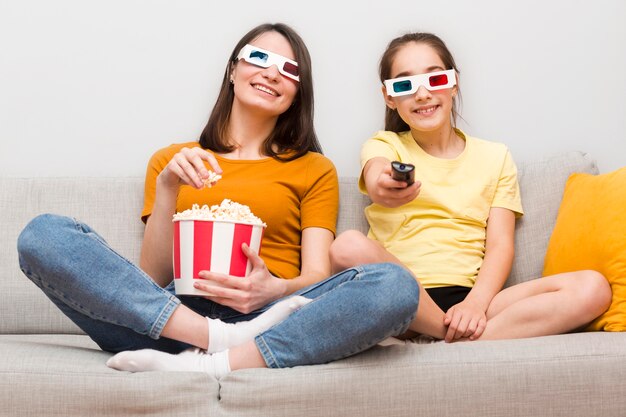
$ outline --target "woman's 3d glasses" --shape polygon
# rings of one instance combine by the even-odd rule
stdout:
[[[394,97],[413,94],[423,85],[427,90],[432,91],[449,88],[456,85],[455,69],[440,71],[416,75],[401,77],[383,81],[386,88],[387,95]]]
[[[275,64],[281,74],[294,80],[299,82],[299,78],[298,63],[292,60],[275,53],[265,50],[249,44],[246,44],[238,54],[237,59],[243,59],[249,63],[261,67],[268,68]]]

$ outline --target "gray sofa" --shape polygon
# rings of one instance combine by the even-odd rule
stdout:
[[[218,381],[202,373],[173,373],[151,372],[133,374],[115,371],[104,366],[110,354],[100,351],[95,344],[57,310],[38,289],[23,276],[17,263],[16,240],[18,233],[31,218],[44,211],[77,216],[98,230],[114,248],[133,261],[138,259],[143,227],[139,219],[143,191],[142,178],[0,178],[0,281],[3,292],[0,298],[0,416],[120,416],[143,415],[184,416],[423,416],[626,416],[626,333],[582,333],[518,340],[448,344],[420,341],[387,343],[348,359],[329,364],[277,370],[260,369],[236,371]],[[570,152],[538,160],[518,163],[525,215],[517,224],[515,264],[508,285],[540,276],[544,253],[556,217],[566,178],[573,172],[598,172],[594,161],[581,152]],[[354,178],[342,178],[339,231],[349,228],[367,230],[362,211],[368,200],[358,192]]]

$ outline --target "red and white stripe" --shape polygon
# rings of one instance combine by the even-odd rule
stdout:
[[[220,221],[182,220],[174,222],[173,257],[174,275],[177,294],[183,294],[204,295],[205,293],[194,288],[193,281],[198,278],[199,271],[205,270],[243,277],[250,273],[251,265],[241,248],[242,243],[246,243],[254,251],[259,253],[264,230],[263,226]]]

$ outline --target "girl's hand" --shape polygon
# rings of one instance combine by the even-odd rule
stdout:
[[[413,200],[419,195],[421,184],[418,180],[408,187],[406,182],[394,180],[391,174],[391,164],[385,164],[375,181],[375,185],[370,192],[370,196],[374,202],[389,208],[395,208],[403,205]]]
[[[445,341],[449,343],[464,338],[468,338],[474,340],[480,337],[485,329],[487,322],[485,311],[466,300],[451,307],[445,314],[444,324],[449,328],[445,337]]]
[[[209,163],[214,172],[218,174],[223,173],[215,157],[209,152],[199,147],[189,148],[184,147],[177,153],[172,158],[157,178],[157,183],[169,188],[174,189],[183,184],[187,184],[200,190],[205,185],[204,180],[209,179],[209,172],[206,167],[205,161]]]
[[[362,175],[365,187],[371,200],[375,203],[385,207],[394,208],[401,206],[413,200],[419,195],[421,184],[418,180],[408,187],[406,182],[394,180],[391,175],[391,161],[382,157],[376,157],[369,160],[364,166]]]
[[[242,250],[251,262],[252,268],[250,274],[246,277],[238,277],[207,271],[200,271],[199,277],[221,286],[217,286],[198,281],[193,285],[196,288],[212,295],[205,298],[231,308],[245,314],[252,312],[285,295],[287,287],[285,280],[271,276],[263,260],[245,244],[242,244]]]

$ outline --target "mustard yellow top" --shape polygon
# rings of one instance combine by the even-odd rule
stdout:
[[[458,135],[467,142],[464,150],[456,159],[442,159],[429,155],[414,140],[410,132],[397,133],[382,130],[363,145],[361,155],[361,166],[374,157],[382,157],[415,165],[415,179],[422,183],[420,193],[416,199],[398,208],[387,208],[377,204],[372,204],[366,208],[366,216],[370,226],[369,237],[378,241],[409,268],[426,288],[449,286],[455,285],[473,287],[484,257],[487,220],[491,207],[500,207],[512,210],[518,217],[523,214],[517,178],[517,169],[508,150],[505,145],[471,137],[458,130]],[[360,190],[366,194],[363,176],[359,181]]]
[[[225,198],[249,206],[253,213],[267,224],[264,235],[260,255],[273,275],[283,278],[294,278],[300,274],[301,231],[308,227],[320,227],[335,232],[338,209],[338,182],[335,167],[329,159],[318,153],[310,152],[292,161],[284,162],[271,158],[256,160],[234,160],[215,155],[220,166],[223,170],[222,177],[214,187],[199,190],[187,185],[181,185],[175,207],[178,212],[191,208],[193,204],[206,205],[219,204]],[[144,205],[141,216],[144,223],[151,213],[155,198],[156,188],[156,178],[175,154],[184,147],[199,147],[197,141],[171,145],[156,152],[151,158],[148,165],[145,184]]]

